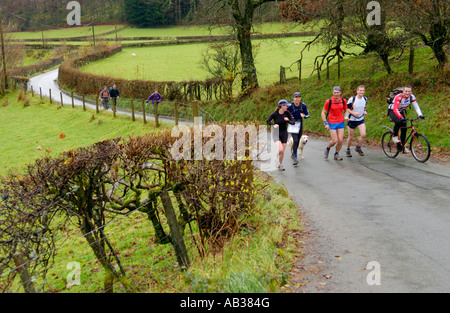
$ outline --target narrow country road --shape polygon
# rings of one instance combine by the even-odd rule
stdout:
[[[43,97],[50,97],[50,89],[51,91],[51,97],[53,101],[60,102],[61,100],[61,92],[63,99],[63,105],[66,106],[72,105],[72,100],[71,96],[65,93],[65,91],[60,88],[57,83],[59,69],[55,69],[30,78],[27,88],[29,89],[33,88],[34,92],[38,94],[41,89]],[[173,123],[173,118],[163,116],[159,115],[158,119],[160,122]],[[116,113],[119,115],[124,115],[131,116],[131,112],[118,107],[117,108]],[[83,101],[78,96],[74,96],[74,106],[83,107]],[[87,108],[95,110],[97,105],[86,99],[84,104]],[[183,118],[179,118],[179,124],[186,124],[189,122]],[[142,113],[136,110],[135,117],[143,118]],[[154,115],[147,113],[145,118],[154,120]],[[100,101],[99,106],[100,110],[104,110]],[[110,104],[110,112],[112,108]],[[99,88],[99,93],[100,91],[101,85]]]
[[[285,172],[272,172],[276,181],[284,184],[296,203],[300,206],[308,235],[305,241],[305,260],[297,267],[307,272],[293,280],[298,292],[387,292],[391,293],[418,292],[450,292],[450,168],[448,164],[437,164],[429,161],[424,164],[415,161],[411,155],[401,155],[394,159],[387,158],[381,150],[364,149],[366,155],[362,157],[353,151],[353,158],[343,157],[344,161],[335,161],[332,156],[335,151],[332,147],[329,160],[322,157],[328,138],[311,138],[304,151],[304,158],[295,169],[290,158],[284,160]],[[368,266],[370,261],[375,261],[376,267]]]
[[[305,158],[295,168],[288,156],[284,161],[286,172],[270,171],[276,181],[285,185],[295,202],[300,206],[305,225],[305,240],[304,258],[297,266],[298,270],[291,281],[297,292],[387,292],[392,293],[421,292],[450,292],[450,165],[428,162],[424,164],[415,161],[411,155],[401,155],[394,159],[388,159],[380,149],[364,149],[366,155],[362,158],[354,151],[352,159],[344,156],[344,161],[333,161],[334,147],[330,153],[330,159],[324,159],[323,154],[328,138],[310,138],[304,152]],[[31,78],[29,85],[37,92],[41,86],[44,95],[48,96],[48,90],[52,88],[52,98],[60,102],[60,91],[56,82],[58,69]],[[67,105],[71,104],[71,98],[64,94],[63,102]],[[380,268],[368,266],[373,260]],[[75,99],[75,105],[82,105],[81,101]],[[91,109],[96,107],[92,104],[87,104]],[[124,111],[117,114],[130,114]]]

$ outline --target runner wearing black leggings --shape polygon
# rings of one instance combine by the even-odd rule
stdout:
[[[277,168],[281,171],[285,170],[282,165],[285,150],[288,138],[287,123],[295,126],[295,122],[291,114],[287,111],[289,104],[287,100],[282,99],[278,102],[278,106],[276,110],[271,114],[267,120],[267,124],[274,127],[279,132],[274,137],[277,147],[277,153],[278,163]]]

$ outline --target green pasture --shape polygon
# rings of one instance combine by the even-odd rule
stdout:
[[[77,27],[67,27],[59,29],[52,29],[40,31],[13,32],[9,34],[12,39],[24,40],[31,39],[42,39],[42,32],[44,35],[44,39],[60,38],[83,37],[88,36],[92,36],[92,26],[85,26],[81,27],[75,26]],[[95,26],[94,24],[94,31],[96,36],[100,36],[105,33],[115,31],[115,25],[103,25]],[[119,25],[118,24],[117,28],[118,32],[123,26]]]
[[[115,39],[116,34],[115,31],[117,28],[117,35],[120,40],[130,37],[165,37],[173,39],[175,37],[198,36],[223,36],[229,34],[229,26],[218,26],[210,27],[201,25],[171,26],[151,28],[139,28],[131,26],[117,25],[94,25],[94,31],[96,36],[109,39]],[[42,39],[42,32],[44,35],[44,39],[63,38],[80,37],[92,36],[92,26],[84,26],[82,27],[69,27],[58,29],[52,29],[40,31],[36,31],[14,32],[10,33],[11,38],[23,40],[32,39]],[[284,33],[301,32],[310,30],[309,25],[297,25],[292,23],[274,22],[255,25],[252,32],[256,34]]]
[[[25,100],[18,100],[18,92],[13,92],[0,99],[0,114],[2,118],[0,125],[0,144],[2,148],[0,155],[0,175],[5,174],[11,169],[19,172],[22,167],[31,162],[35,159],[49,155],[54,155],[60,152],[78,147],[85,146],[110,138],[133,135],[141,135],[155,131],[154,122],[150,120],[145,124],[138,119],[133,123],[130,117],[118,116],[114,119],[111,113],[101,112],[97,114],[93,111],[84,111],[80,108],[72,109],[69,105],[60,108],[59,104],[49,104],[48,99],[40,100],[38,96],[32,97],[28,93]],[[64,139],[59,138],[61,133],[65,135]],[[168,125],[162,124],[162,130]],[[52,152],[46,152],[47,148]]]
[[[130,26],[123,29],[117,32],[119,39],[125,39],[128,37],[165,37],[173,39],[175,37],[204,36],[222,36],[229,35],[230,27],[223,25],[214,25],[214,27],[210,27],[201,25],[194,25],[188,26],[172,26],[153,28],[138,28]],[[306,31],[310,28],[306,25],[296,25],[292,23],[272,22],[270,23],[265,23],[254,26],[253,31],[254,34],[289,33]],[[115,38],[115,33],[102,36],[105,38]]]
[[[210,76],[201,66],[202,54],[207,51],[210,43],[190,44],[146,47],[138,48],[125,48],[120,52],[109,58],[91,63],[81,68],[82,71],[107,76],[128,79],[150,80],[157,81],[179,81],[204,80]],[[266,86],[279,81],[280,66],[291,68],[286,71],[286,78],[298,78],[298,68],[296,64],[292,65],[300,58],[300,51],[311,37],[284,38],[259,40],[253,40],[255,60],[260,86]],[[322,51],[322,47],[314,46],[309,51],[305,51],[302,66],[302,74],[305,78],[311,73],[315,56]]]

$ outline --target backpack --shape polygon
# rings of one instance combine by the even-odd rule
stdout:
[[[356,97],[357,96],[353,96],[352,99],[352,101],[350,105],[352,106],[353,109],[353,104],[355,103]],[[367,97],[363,96],[363,97],[365,101],[365,107],[366,109],[368,99]],[[349,119],[352,115],[353,114],[349,114]],[[347,104],[350,109],[348,102]]]
[[[398,87],[391,91],[390,92],[387,99],[387,103],[390,105],[392,104],[394,100],[397,95],[403,93],[403,89],[402,87]]]
[[[328,116],[330,111],[332,102],[332,98],[329,98],[329,106],[328,110],[326,114],[326,118],[328,121]],[[344,104],[344,98],[340,97],[340,98]]]
[[[295,112],[296,111],[301,111],[299,112],[304,113],[303,106],[303,102],[300,102],[299,109],[296,109],[296,108],[292,101],[291,100],[291,105],[290,105],[288,110],[292,110],[291,114],[293,115]]]

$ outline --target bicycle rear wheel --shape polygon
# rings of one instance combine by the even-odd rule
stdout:
[[[393,132],[391,131],[387,131],[387,132],[383,134],[381,142],[384,153],[390,158],[395,158],[399,153],[399,149],[397,148],[397,144],[393,142],[392,137],[393,139]]]
[[[429,142],[425,136],[421,134],[416,133],[411,139],[410,144],[410,149],[413,156],[416,160],[423,163],[427,161],[428,160],[430,156],[431,150]]]

